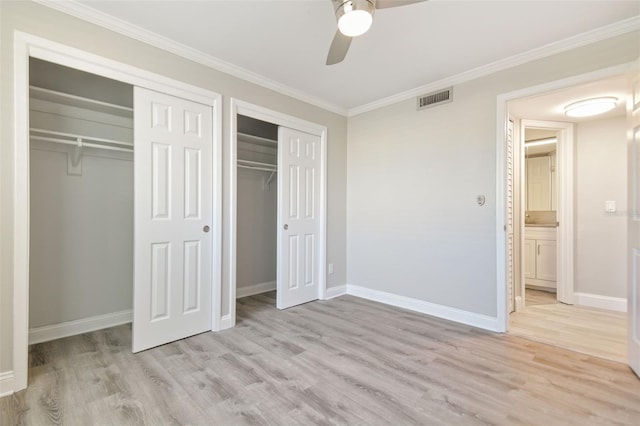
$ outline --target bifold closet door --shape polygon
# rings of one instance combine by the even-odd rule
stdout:
[[[278,181],[278,230],[277,309],[283,309],[318,299],[319,283],[320,212],[320,137],[288,128],[280,127],[278,141],[279,172]]]
[[[141,88],[134,87],[134,125],[135,129],[134,172],[134,307],[132,348],[136,352],[206,331],[211,330],[212,254],[212,233],[210,229],[212,217],[212,180],[213,118],[212,107]]]

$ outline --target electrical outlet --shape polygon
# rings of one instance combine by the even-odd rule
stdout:
[[[334,265],[331,263],[329,263],[328,266],[328,274],[333,274],[334,272]]]
[[[616,212],[616,201],[605,201],[605,212],[610,213]]]

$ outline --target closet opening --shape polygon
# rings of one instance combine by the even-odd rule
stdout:
[[[326,128],[303,120],[232,99],[231,151],[233,168],[230,175],[231,205],[231,265],[230,319],[235,323],[237,299],[249,296],[263,298],[261,304],[274,305],[278,309],[285,309],[325,297],[326,288],[324,267],[326,256]],[[241,302],[243,308],[255,299],[248,298]]]
[[[236,254],[236,295],[238,299],[258,295],[263,301],[275,307],[276,299],[278,250],[277,241],[278,185],[278,125],[254,118],[237,114],[237,212],[236,221],[237,227]]]
[[[221,94],[27,34],[17,32],[14,42],[15,78],[12,83],[15,98],[13,150],[14,156],[13,217],[13,350],[14,392],[27,387],[30,361],[41,362],[40,352],[29,357],[30,344],[107,328],[112,330],[35,346],[35,350],[54,350],[52,345],[100,343],[100,336],[126,350],[138,352],[221,327],[222,189]],[[103,174],[100,162],[110,162]],[[131,322],[131,326],[112,327]]]
[[[30,187],[29,248],[29,345],[132,322],[134,242],[133,86],[128,84],[31,57],[29,63],[29,183]]]

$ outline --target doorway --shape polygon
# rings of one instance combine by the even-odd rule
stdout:
[[[278,190],[277,183],[278,161],[278,125],[242,115],[237,115],[237,126],[237,237],[236,295],[238,299],[276,290],[277,262],[277,220]]]
[[[610,205],[626,210],[626,121],[624,105],[626,98],[626,76],[622,74],[510,101],[508,105],[509,113],[520,122],[522,172],[519,216],[521,256],[514,261],[520,261],[520,273],[515,279],[521,302],[515,303],[517,311],[510,315],[510,331],[515,334],[563,347],[622,362],[626,359],[626,254],[620,242],[626,240],[626,219]],[[600,96],[608,92],[621,101],[614,110],[600,116],[573,118],[564,115],[564,107],[578,100]],[[552,291],[557,286],[557,301],[543,293],[532,293],[541,290]],[[553,165],[553,143],[557,143],[557,169]],[[557,196],[553,197],[555,175],[557,179]],[[562,134],[575,127],[572,137]],[[557,231],[557,256],[554,240]]]
[[[220,181],[216,177],[221,165],[219,124],[221,116],[219,105],[221,98],[218,94],[179,82],[167,78],[24,33],[16,33],[14,41],[15,78],[14,82],[15,104],[15,132],[13,141],[15,176],[13,204],[14,219],[13,342],[13,368],[15,379],[14,392],[27,387],[28,361],[29,321],[30,208],[29,161],[31,132],[29,126],[29,65],[32,58],[113,80],[132,86],[134,91],[134,145],[143,140],[148,145],[152,139],[147,137],[152,130],[145,129],[137,119],[146,117],[144,113],[138,114],[138,100],[154,118],[145,120],[149,128],[175,126],[173,118],[180,117],[186,121],[180,129],[185,130],[186,138],[208,133],[206,144],[213,145],[214,150],[204,154],[197,148],[187,148],[183,157],[176,155],[186,164],[203,165],[185,174],[185,193],[194,194],[201,190],[213,196],[213,212],[201,210],[199,218],[211,224],[214,231],[208,243],[184,245],[184,250],[173,250],[180,254],[188,252],[194,256],[181,256],[197,269],[205,268],[205,262],[197,261],[199,255],[207,256],[219,272],[221,206]],[[139,237],[160,235],[138,226],[138,220],[134,218],[134,230],[136,245],[139,240],[156,246],[156,258],[139,261],[136,248],[134,254],[135,270],[159,271],[147,281],[156,308],[161,308],[169,298],[166,283],[177,278],[160,272],[173,270],[182,272],[182,268],[167,268],[170,248],[165,244],[166,257],[162,258],[162,245]],[[182,313],[208,310],[207,324],[200,324],[199,328],[219,330],[219,306],[213,299],[220,294],[220,282],[215,273],[205,284],[213,290],[214,298],[202,292],[203,298],[197,300],[195,309],[190,297]],[[83,148],[97,149],[93,144],[105,143],[115,148],[122,138],[114,138],[110,141],[88,138],[89,142],[75,141],[78,154],[72,156],[68,170],[77,169]],[[133,291],[134,343],[136,324],[156,322],[164,316],[160,309],[155,311],[156,317],[143,314],[144,321],[137,321],[139,295]],[[164,163],[167,171],[173,168],[163,161],[142,165],[137,154],[134,160],[134,175],[143,176],[142,169],[148,166],[157,172]],[[152,336],[151,343],[161,336],[167,337],[167,330],[180,336],[182,326],[165,327],[160,334],[142,333],[138,335]],[[159,201],[153,206],[163,208],[161,191],[150,194],[135,195],[136,204],[140,198]],[[205,275],[189,274],[179,278],[189,286]],[[188,208],[180,211],[172,207],[171,214],[189,216],[198,211]],[[146,193],[152,188],[163,190],[162,185],[150,185],[144,185]],[[203,246],[215,247],[214,254],[209,256]],[[161,151],[163,142],[157,138],[154,149]],[[204,182],[207,186],[189,185],[191,177],[193,182]],[[175,196],[174,199],[194,200],[199,198]],[[200,232],[206,232],[198,221],[194,220]],[[134,290],[138,290],[138,276],[134,280]],[[203,157],[210,165],[195,160]],[[134,181],[134,195],[137,191],[137,177]],[[42,138],[53,136],[34,132]],[[146,173],[155,177],[160,177],[161,173]],[[188,207],[204,205],[194,202]],[[66,135],[57,134],[59,140]],[[161,102],[156,95],[164,97]],[[159,154],[155,159],[163,160]],[[177,106],[182,102],[184,109]],[[205,108],[198,112],[198,106]],[[155,107],[157,114],[151,114]]]
[[[230,211],[232,237],[229,312],[228,324],[235,324],[235,298],[275,290],[276,305],[279,310],[325,297],[326,285],[325,261],[326,257],[326,128],[294,117],[241,101],[231,99],[232,118],[230,143],[231,161],[230,192],[233,199]],[[247,227],[255,227],[257,234],[248,233]],[[260,240],[259,246],[253,241],[254,237]]]
[[[131,322],[132,318],[133,270],[133,86],[48,62],[32,58],[30,62],[30,114],[30,225],[29,302],[29,345]]]

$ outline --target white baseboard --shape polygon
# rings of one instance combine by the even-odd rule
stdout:
[[[276,281],[269,281],[271,282],[266,282],[244,287],[236,287],[236,299],[254,295],[259,294],[270,291],[276,290]]]
[[[15,377],[13,371],[7,371],[3,372],[0,372],[0,397],[8,396],[14,393],[14,389]]]
[[[627,298],[618,298],[593,294],[574,292],[574,305],[589,307],[622,312],[627,312]]]
[[[331,287],[326,289],[324,300],[326,300],[341,296],[347,294],[347,286],[345,285],[341,285],[339,286]]]
[[[221,316],[220,325],[220,331],[231,328],[235,326],[235,318],[234,318],[229,314],[222,317]]]
[[[446,306],[385,292],[349,284],[347,287],[347,294],[406,309],[444,319],[492,331],[500,331],[497,318],[470,312]]]
[[[52,325],[29,329],[29,345],[39,343],[98,330],[115,326],[132,322],[132,309],[123,311],[66,322]]]
[[[522,296],[516,296],[515,299],[515,311],[517,312],[522,310],[525,306],[524,307]]]

